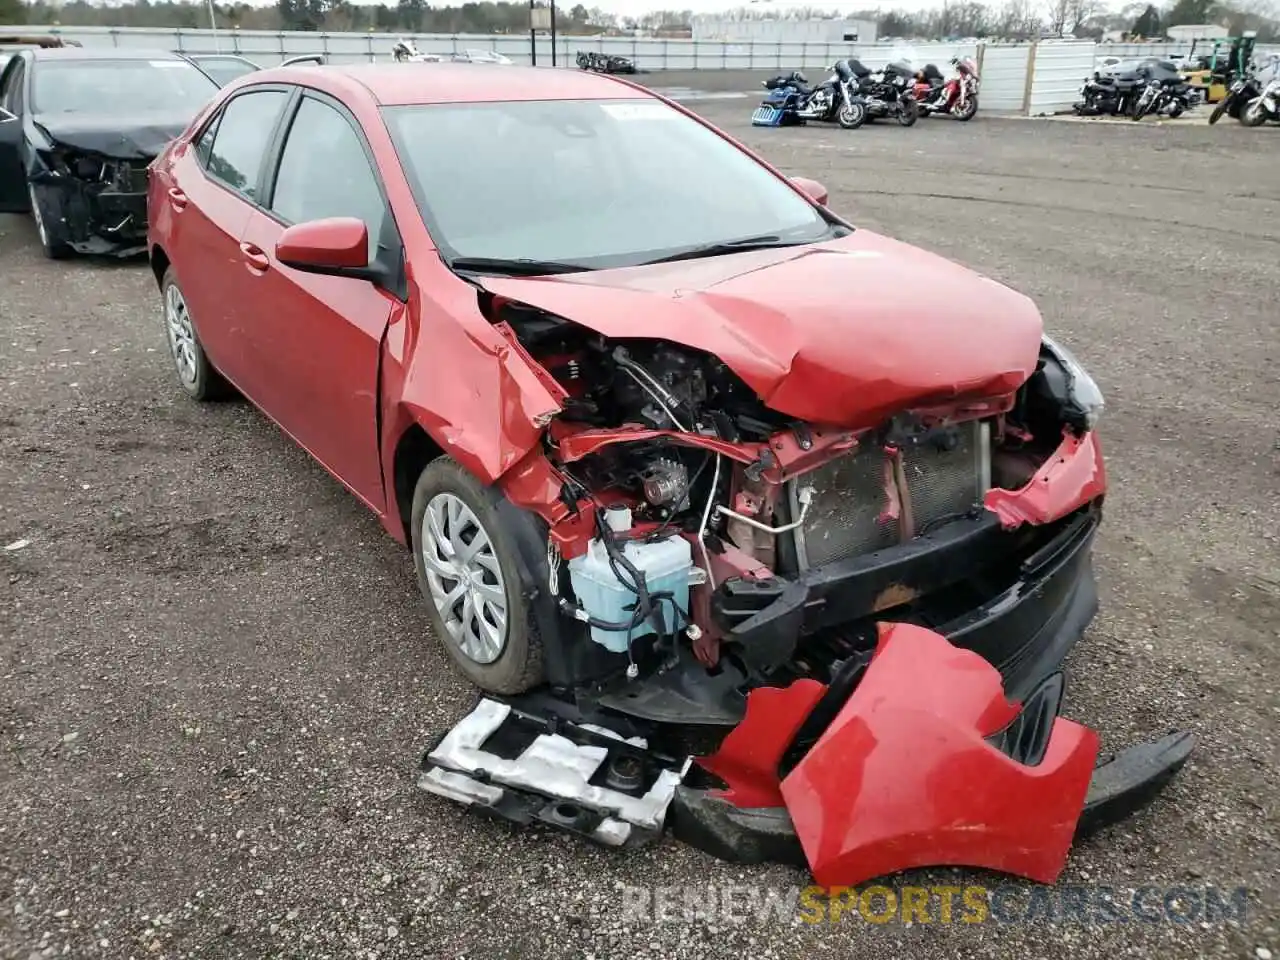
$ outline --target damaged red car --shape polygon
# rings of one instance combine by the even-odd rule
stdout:
[[[1187,758],[1192,738],[1175,732],[1102,759],[1095,733],[1060,716],[1063,660],[1098,609],[1091,552],[1107,485],[1096,429],[1104,404],[1097,385],[1067,350],[1048,336],[1030,299],[956,264],[857,227],[830,210],[820,184],[784,175],[685,109],[621,78],[517,67],[492,76],[449,64],[270,69],[233,82],[152,165],[149,248],[179,382],[196,400],[241,392],[342,481],[410,549],[436,640],[486,697],[425,754],[420,786],[519,823],[542,822],[618,847],[670,830],[725,859],[806,862],[822,883],[845,883],[924,864],[976,865],[1052,881],[1074,836],[1145,801]]]

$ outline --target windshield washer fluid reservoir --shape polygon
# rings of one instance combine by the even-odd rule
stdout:
[[[688,624],[692,551],[690,543],[681,536],[672,536],[658,541],[617,541],[623,556],[644,575],[648,594],[671,593],[673,599],[660,601],[659,606],[666,632],[670,633]],[[611,567],[605,543],[600,538],[592,538],[586,553],[571,560],[568,565],[572,586],[581,608],[593,618],[610,622],[630,621],[638,598],[628,583],[621,582]],[[628,638],[633,639],[655,633],[651,621],[647,619],[629,630],[609,630],[591,626],[591,638],[615,654],[628,651]],[[614,517],[609,517],[610,526],[616,530]],[[681,611],[676,614],[672,601]]]

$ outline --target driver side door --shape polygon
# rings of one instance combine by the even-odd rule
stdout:
[[[0,213],[25,213],[29,206],[25,166],[23,160],[24,133],[23,129],[25,61],[21,56],[12,58],[0,78]]]
[[[266,174],[269,194],[251,215],[240,242],[244,296],[237,305],[243,311],[247,347],[255,359],[255,398],[274,420],[368,505],[380,513],[386,508],[379,445],[379,360],[386,327],[403,311],[403,303],[394,293],[365,279],[314,274],[288,267],[276,258],[276,246],[287,226],[332,217],[353,217],[364,222],[369,232],[369,259],[391,268],[401,260],[400,242],[374,158],[357,120],[337,101],[309,89],[299,99],[272,170]]]

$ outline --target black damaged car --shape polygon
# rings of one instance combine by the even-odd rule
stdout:
[[[74,253],[128,256],[146,251],[146,225],[147,166],[169,140],[177,136],[218,91],[218,84],[188,60],[167,51],[66,48],[20,50],[0,72],[0,212],[32,212],[46,256],[57,259]]]

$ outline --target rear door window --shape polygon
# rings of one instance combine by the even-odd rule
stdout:
[[[214,122],[216,128],[207,156],[206,169],[210,175],[254,202],[259,201],[259,182],[267,147],[288,96],[283,90],[261,90],[237,95],[224,106],[220,116]],[[197,143],[197,155],[201,154],[201,145]]]

